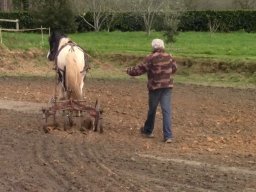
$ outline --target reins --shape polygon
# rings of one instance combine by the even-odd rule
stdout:
[[[84,68],[81,72],[81,73],[86,71],[87,72],[90,68],[90,66],[88,60],[87,56],[88,58],[89,56],[85,49],[82,48],[72,41],[68,41],[68,42],[61,46],[61,47],[56,54],[55,58],[54,62],[55,60],[55,64],[56,70],[58,70],[57,64],[58,60],[58,58],[57,60],[59,54],[62,50],[64,48],[69,45],[70,47],[71,45],[71,49],[69,50],[74,51],[74,47],[76,47],[80,49],[84,54],[84,60],[85,64]],[[59,69],[59,70],[64,71],[60,69]]]

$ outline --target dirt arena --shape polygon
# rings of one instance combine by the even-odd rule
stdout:
[[[221,191],[226,192],[256,192],[256,89],[217,88],[189,85],[176,84],[173,90],[173,122],[174,142],[170,144],[162,143],[162,120],[160,108],[157,113],[155,129],[155,138],[151,139],[145,138],[140,135],[139,130],[145,120],[147,109],[147,92],[145,82],[134,79],[121,80],[108,80],[88,78],[85,85],[85,98],[88,105],[93,105],[97,97],[104,112],[104,134],[87,130],[85,135],[75,128],[72,133],[59,130],[54,130],[47,134],[42,131],[42,109],[53,95],[54,91],[54,80],[43,78],[8,78],[0,77],[0,120],[0,191],[27,192],[121,192],[172,192],[176,191],[203,192]]]

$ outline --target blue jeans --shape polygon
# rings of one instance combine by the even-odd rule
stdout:
[[[157,107],[160,101],[163,119],[163,133],[164,139],[172,138],[172,133],[171,128],[172,130],[172,124],[171,120],[172,116],[171,103],[171,97],[172,89],[168,88],[160,88],[162,89],[152,90],[154,91],[149,91],[149,97],[148,104],[149,106],[147,118],[144,125],[144,133],[146,134],[150,134],[152,133],[154,128],[155,118]]]

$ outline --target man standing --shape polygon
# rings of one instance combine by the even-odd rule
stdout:
[[[177,67],[176,62],[170,54],[166,53],[163,40],[159,39],[154,39],[152,42],[152,53],[146,57],[144,59],[142,63],[134,67],[127,68],[126,72],[131,76],[138,76],[147,73],[148,81],[147,85],[149,98],[148,99],[148,111],[147,118],[144,124],[144,127],[141,128],[141,133],[150,138],[154,137],[153,132],[156,112],[159,102],[162,110],[163,120],[163,134],[164,142],[171,143],[173,138],[172,131],[172,119],[171,100],[171,96],[173,85],[173,81],[172,74],[176,73]]]

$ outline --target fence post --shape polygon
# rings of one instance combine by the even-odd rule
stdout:
[[[0,27],[0,41],[2,45],[2,29]]]
[[[41,44],[43,47],[44,43],[43,31],[43,27],[41,25]]]
[[[16,19],[16,30],[19,31],[19,21],[20,20]]]

